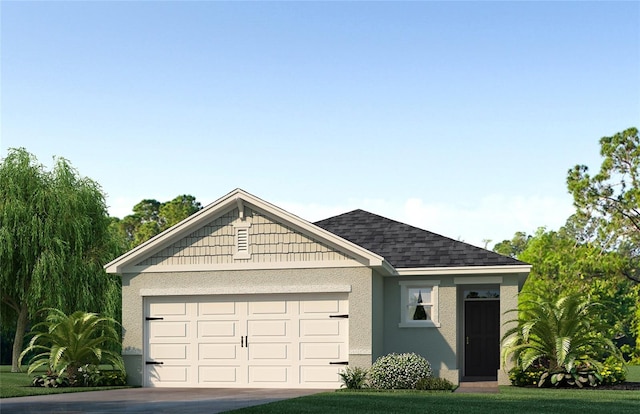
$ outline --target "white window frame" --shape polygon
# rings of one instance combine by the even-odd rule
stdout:
[[[436,327],[440,327],[438,309],[439,308],[438,303],[439,294],[438,289],[440,282],[439,280],[430,280],[428,281],[399,281],[401,298],[400,299],[400,319],[399,327],[404,328],[415,328]],[[427,320],[413,320],[411,315],[409,315],[409,293],[410,289],[416,289],[431,290],[431,303],[428,304],[431,308],[431,319]]]

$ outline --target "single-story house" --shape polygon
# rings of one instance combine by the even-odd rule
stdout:
[[[369,367],[378,357],[391,353],[415,352],[430,360],[435,375],[456,382],[487,377],[508,384],[507,372],[500,368],[500,337],[505,331],[506,311],[516,307],[518,294],[531,268],[527,263],[358,209],[313,224],[238,188],[169,229],[105,265],[106,271],[122,276],[123,354],[130,384],[151,387],[242,387],[339,388],[339,372],[347,366]]]

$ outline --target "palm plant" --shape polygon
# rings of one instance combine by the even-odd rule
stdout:
[[[57,309],[47,309],[49,312],[45,320],[32,328],[33,335],[27,347],[21,354],[19,359],[21,363],[25,355],[31,352],[36,352],[29,365],[28,374],[45,365],[50,372],[61,377],[66,376],[71,384],[75,384],[77,376],[82,367],[89,366],[96,367],[100,364],[110,365],[114,370],[125,372],[124,363],[120,354],[107,349],[112,344],[120,345],[119,335],[115,327],[119,324],[114,319],[87,312],[77,311],[69,316]]]
[[[577,293],[557,299],[551,299],[538,295],[531,295],[529,299],[522,301],[519,309],[513,311],[518,313],[518,317],[508,322],[517,324],[505,333],[502,339],[503,348],[502,355],[503,363],[512,355],[517,368],[523,371],[531,368],[542,371],[538,385],[542,386],[548,378],[552,384],[559,384],[566,381],[570,385],[581,386],[588,381],[592,385],[597,385],[604,359],[611,356],[623,362],[622,355],[611,339],[601,334],[607,331],[600,313],[606,311],[605,307],[598,303],[592,303]]]

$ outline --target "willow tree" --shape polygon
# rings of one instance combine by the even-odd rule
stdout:
[[[0,165],[0,265],[1,316],[3,325],[14,324],[15,334],[12,352],[12,372],[19,372],[18,359],[23,346],[25,331],[38,309],[45,307],[54,307],[68,313],[78,310],[101,313],[112,317],[116,316],[120,298],[118,280],[104,272],[102,267],[113,255],[113,239],[109,229],[109,219],[103,194],[97,182],[80,176],[67,160],[58,157],[52,170],[48,172],[26,149],[10,149],[7,156]]]

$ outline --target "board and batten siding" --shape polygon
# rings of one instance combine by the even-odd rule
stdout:
[[[326,261],[350,260],[348,256],[302,234],[283,224],[276,222],[254,210],[245,207],[245,214],[251,225],[248,229],[250,259],[240,259],[234,258],[235,246],[235,231],[233,223],[239,220],[239,210],[235,208],[166,248],[138,263],[139,266],[160,265],[189,265],[245,263],[284,262]]]

